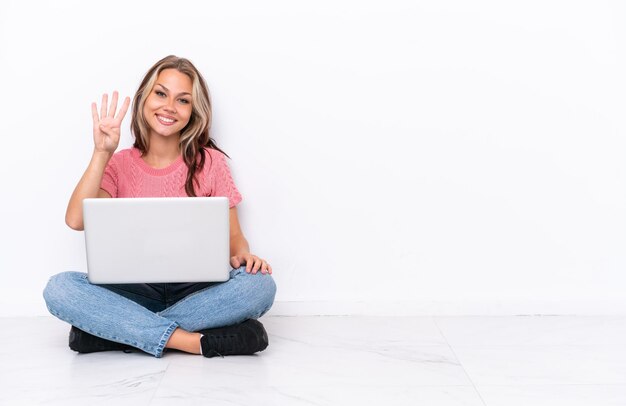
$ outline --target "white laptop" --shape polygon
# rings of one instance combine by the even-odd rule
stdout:
[[[229,277],[229,206],[227,197],[186,197],[180,198],[106,198],[84,199],[83,209],[88,275],[89,281],[96,284],[127,283],[225,282]]]

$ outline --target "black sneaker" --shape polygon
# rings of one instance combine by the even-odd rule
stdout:
[[[81,330],[72,325],[69,336],[69,347],[73,350],[79,353],[88,353],[106,351],[123,351],[128,352],[132,351],[134,347],[127,345],[107,340],[90,334]]]
[[[203,335],[201,342],[202,355],[209,358],[217,356],[236,355],[250,355],[263,350],[268,346],[268,336],[262,324],[255,319],[249,319],[242,323],[230,326],[198,331]]]

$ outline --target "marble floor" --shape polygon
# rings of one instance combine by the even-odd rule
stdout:
[[[266,317],[262,319],[270,335],[270,348],[256,356],[205,359],[171,351],[159,360],[142,353],[112,352],[80,355],[68,350],[67,343],[68,325],[50,317],[26,318],[3,318],[4,329],[0,339],[0,405],[196,405],[400,405],[575,406],[626,405],[626,316],[589,317],[531,316],[511,317]]]

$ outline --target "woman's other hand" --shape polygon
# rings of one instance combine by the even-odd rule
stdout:
[[[120,130],[121,124],[130,104],[130,98],[126,97],[118,113],[116,114],[118,99],[118,92],[114,90],[111,103],[107,110],[108,98],[108,94],[103,95],[99,115],[96,102],[92,103],[93,133],[94,138],[95,150],[99,152],[103,152],[114,153],[118,146],[120,138]]]
[[[263,274],[267,273],[271,274],[272,270],[271,266],[266,261],[259,257],[249,253],[240,255],[232,256],[230,260],[231,266],[236,269],[245,264],[246,266],[246,272],[256,274],[260,269]]]

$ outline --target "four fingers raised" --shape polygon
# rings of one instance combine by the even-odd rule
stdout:
[[[113,91],[112,98],[110,106],[108,106],[108,93],[103,94],[100,108],[100,112],[99,116],[96,102],[92,103],[92,116],[94,123],[94,125],[106,117],[113,118],[121,122],[125,116],[130,104],[130,98],[126,97],[119,111],[115,114],[117,109],[118,99],[119,95],[117,91]]]

